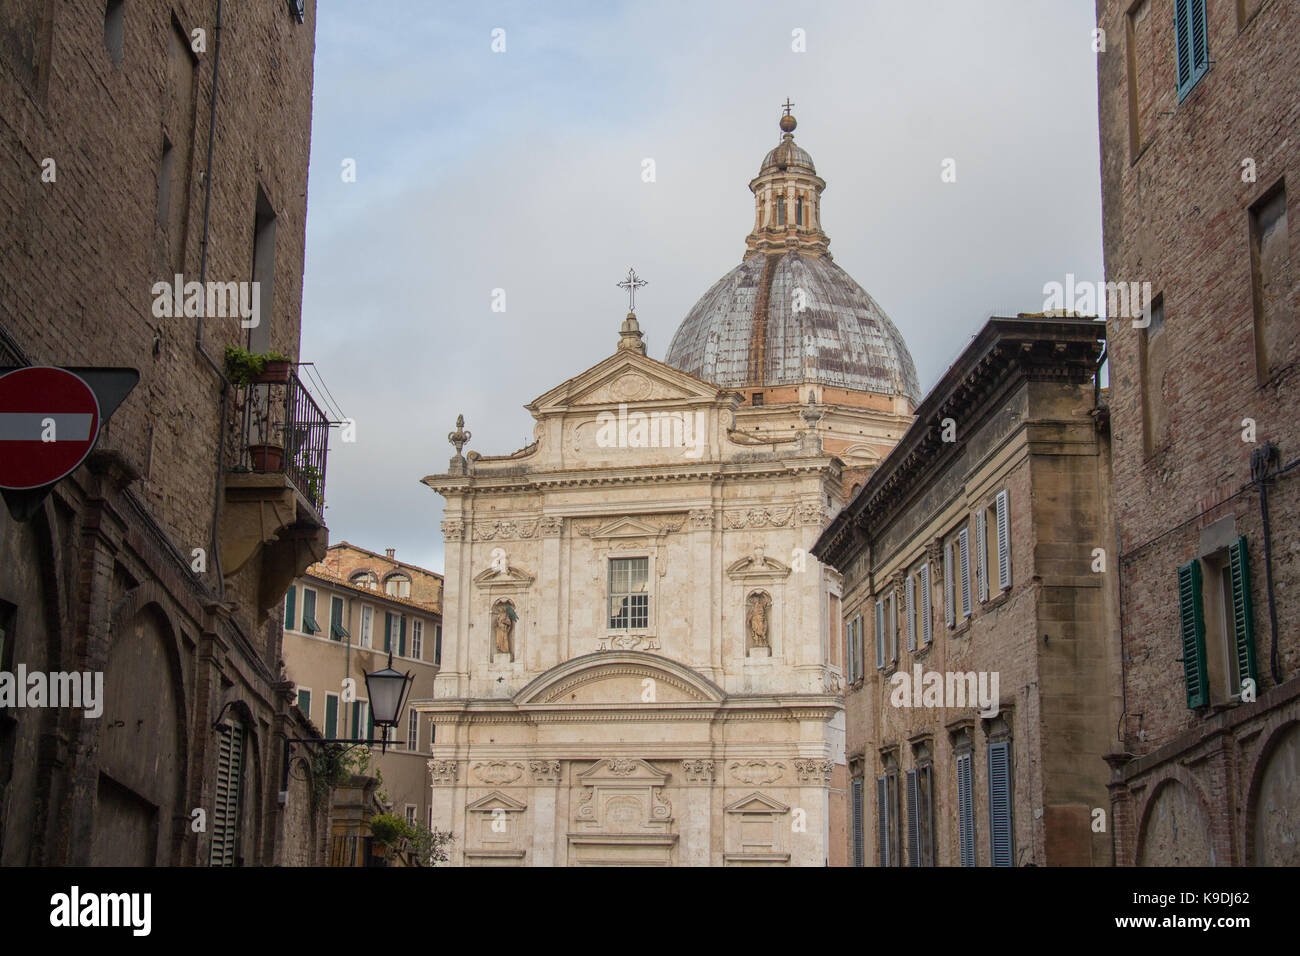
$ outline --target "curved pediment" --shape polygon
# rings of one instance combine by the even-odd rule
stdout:
[[[514,697],[515,703],[521,705],[559,705],[622,704],[721,703],[726,695],[718,686],[689,667],[661,656],[642,652],[598,652],[567,661],[534,679]],[[651,691],[652,700],[646,698],[647,690]]]

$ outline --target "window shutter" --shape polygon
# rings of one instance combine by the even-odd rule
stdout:
[[[298,700],[298,707],[310,720],[310,712],[311,694],[310,690],[304,689],[299,689],[297,694]]]
[[[889,619],[889,646],[888,650],[890,662],[896,662],[898,657],[898,618],[897,599],[895,593],[892,589],[887,599]]]
[[[976,540],[975,547],[975,571],[978,600],[982,603],[987,601],[989,597],[987,557],[987,524],[985,511],[981,508],[975,515]]]
[[[324,736],[327,738],[333,738],[337,737],[337,723],[339,699],[337,695],[327,693],[325,707],[325,721]]]
[[[354,740],[360,738],[361,724],[361,713],[360,702],[354,700],[351,705],[351,736]]]
[[[384,651],[392,651],[391,643],[392,627],[392,616],[391,612],[385,612],[384,642],[383,647]]]
[[[860,779],[854,779],[851,784],[852,831],[853,849],[853,867],[863,867],[865,862],[863,795],[864,781]]]
[[[374,732],[375,728],[373,717],[373,712],[367,704],[366,711],[366,724],[367,730],[366,735],[366,739],[370,740],[374,740],[375,738]]]
[[[1189,4],[1193,0],[1174,0],[1176,45],[1177,87],[1180,98],[1191,84],[1192,72],[1191,31]]]
[[[932,603],[931,567],[928,562],[921,567],[921,601],[922,633],[921,638],[923,646],[929,644],[932,640]]]
[[[1232,600],[1231,616],[1233,625],[1235,654],[1239,681],[1244,682],[1247,678],[1257,683],[1253,631],[1253,616],[1251,600],[1248,555],[1245,538],[1240,536],[1229,548],[1229,566]]]
[[[217,750],[217,762],[209,862],[211,866],[235,866],[237,859],[240,791],[242,779],[243,726],[236,722],[225,722],[220,726]]]
[[[1009,530],[1009,501],[1007,491],[1003,490],[997,494],[995,501],[998,565],[998,586],[1000,590],[1010,589],[1012,582],[1009,554],[1010,545]]]
[[[1013,865],[1012,844],[1013,840],[1012,827],[1010,783],[1010,744],[1006,742],[989,744],[988,757],[991,864],[996,867],[1009,867]]]
[[[855,617],[854,639],[855,643],[855,659],[857,670],[857,678],[862,679],[865,674],[865,669],[864,656],[865,652],[864,639],[864,624],[862,616],[860,614]]]
[[[284,625],[284,629],[293,630],[296,622],[296,586],[290,585],[286,594],[285,602]]]
[[[885,776],[877,777],[878,836],[878,866],[885,867],[890,866],[889,851],[889,817],[887,791],[887,780]]]
[[[885,665],[885,623],[884,604],[883,600],[877,600],[875,606],[875,635],[876,663],[877,669],[883,669]]]
[[[943,565],[944,577],[944,604],[946,625],[951,628],[955,625],[955,599],[953,565],[953,548],[951,542],[945,544]]]
[[[851,683],[855,678],[855,666],[853,640],[853,620],[844,622],[846,665],[846,670],[847,678]]]
[[[972,611],[970,566],[969,555],[969,536],[968,529],[963,529],[958,536],[959,566],[961,590],[961,604],[963,617],[969,617]]]
[[[1181,632],[1187,708],[1194,708],[1208,705],[1209,699],[1206,665],[1205,634],[1201,588],[1201,574],[1199,561],[1194,560],[1178,569],[1178,595],[1180,608]]]
[[[972,757],[969,752],[957,756],[959,837],[960,847],[960,865],[971,868],[976,865],[974,833],[972,762]]]
[[[398,654],[403,657],[407,656],[406,631],[407,633],[407,620],[405,615],[400,615],[399,634],[399,643]]]
[[[907,770],[906,775],[907,799],[908,848],[908,862],[910,867],[920,867],[920,839],[919,794],[918,775],[916,770]]]
[[[1186,0],[1190,8],[1191,28],[1191,46],[1193,77],[1198,79],[1208,65],[1208,34],[1206,17],[1205,0]]]
[[[909,652],[916,652],[915,613],[915,578],[909,575],[905,580],[905,600],[906,618],[905,622],[907,645]]]

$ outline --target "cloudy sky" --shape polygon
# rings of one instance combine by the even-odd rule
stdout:
[[[1045,283],[1075,276],[1102,279],[1096,68],[1091,0],[929,0],[616,2],[319,2],[302,334],[302,360],[315,362],[338,407],[357,422],[355,444],[331,436],[327,515],[332,537],[376,550],[395,546],[399,558],[442,571],[441,498],[418,480],[446,469],[452,450],[445,437],[461,412],[481,454],[507,454],[532,440],[532,418],[521,406],[613,352],[627,300],[615,284],[632,265],[649,281],[636,308],[651,356],[662,360],[677,325],[700,296],[741,258],[754,211],[748,182],[779,137],[780,104],[790,97],[799,123],[795,140],[811,153],[824,180],[823,221],[836,260],[882,305],[905,335],[927,391],[989,315],[1041,310]],[[492,312],[493,289],[505,289],[506,312]],[[943,162],[955,159],[956,182],[941,181]],[[342,181],[347,159],[356,160],[356,182]],[[655,160],[655,182],[641,179],[646,158]],[[504,30],[505,52],[492,51],[495,30]],[[795,30],[804,31],[805,52],[793,51]]]

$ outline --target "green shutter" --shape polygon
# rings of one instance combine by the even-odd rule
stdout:
[[[1239,683],[1249,679],[1257,684],[1254,644],[1248,555],[1245,538],[1240,536],[1229,548],[1229,571],[1231,578],[1232,606],[1231,613],[1234,635],[1234,643]]]
[[[329,694],[326,696],[325,715],[325,721],[324,736],[331,739],[337,737],[337,723],[339,699],[337,695]]]
[[[286,629],[293,630],[296,623],[296,586],[291,585],[286,594],[285,603],[284,626]]]
[[[407,654],[406,639],[407,620],[405,615],[401,615],[399,629],[399,642],[398,655],[404,658]]]
[[[385,612],[385,621],[383,649],[386,651],[391,651],[392,614],[389,612]]]
[[[374,732],[375,728],[373,718],[373,709],[367,706],[367,725],[366,740],[374,740]]]
[[[1180,611],[1181,633],[1187,707],[1194,708],[1209,705],[1209,696],[1206,666],[1205,637],[1200,566],[1196,559],[1178,569],[1178,591]]]
[[[354,739],[360,739],[360,702],[353,701],[351,707],[351,737]]]
[[[310,719],[310,714],[311,694],[310,690],[302,689],[298,689],[298,707],[307,718]]]

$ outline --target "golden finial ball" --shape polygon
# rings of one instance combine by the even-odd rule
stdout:
[[[791,133],[795,130],[797,123],[794,116],[788,114],[781,117],[780,122],[780,129],[786,133]]]

